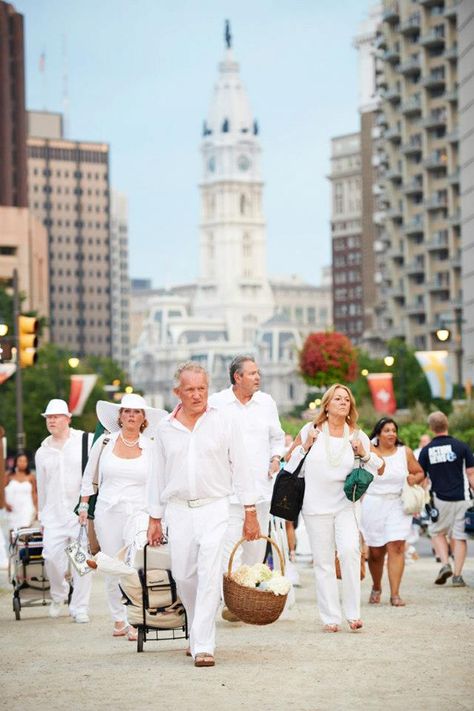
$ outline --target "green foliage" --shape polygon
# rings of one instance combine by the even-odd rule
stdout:
[[[96,424],[95,407],[97,400],[109,398],[103,386],[109,384],[115,379],[119,379],[122,383],[126,383],[126,374],[111,358],[87,357],[81,360],[79,367],[73,370],[68,366],[68,359],[71,354],[52,344],[45,344],[39,351],[38,362],[35,366],[23,369],[23,404],[27,451],[32,455],[47,434],[44,421],[41,415],[50,399],[57,397],[68,400],[70,389],[70,376],[75,373],[96,373],[100,376],[87,402],[82,416],[72,418],[72,427],[93,432]],[[0,386],[0,423],[5,427],[10,451],[14,451],[16,442],[15,379],[12,377]]]
[[[299,367],[302,378],[310,385],[318,387],[327,387],[336,382],[345,383],[356,380],[358,367],[357,362],[357,351],[350,340],[344,334],[336,332],[319,332],[309,334],[299,354]]]
[[[399,408],[404,408],[412,406],[419,402],[429,406],[431,399],[431,390],[427,379],[414,354],[416,349],[409,347],[404,341],[397,339],[393,339],[388,342],[387,348],[390,355],[394,356],[395,360],[393,367],[385,370],[392,370],[394,377],[394,387]]]
[[[280,418],[281,426],[285,433],[291,434],[295,438],[303,426],[306,422],[304,420],[292,417],[288,417],[284,418]]]
[[[452,413],[449,417],[449,432],[454,436],[464,441],[474,450],[474,404],[471,400],[468,404]]]

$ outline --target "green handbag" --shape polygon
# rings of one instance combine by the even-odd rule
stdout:
[[[353,502],[358,501],[366,491],[370,484],[375,477],[362,466],[360,458],[356,457],[359,463],[346,478],[344,485],[344,491],[348,499]]]

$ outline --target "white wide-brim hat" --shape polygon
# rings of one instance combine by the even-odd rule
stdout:
[[[142,396],[133,393],[124,395],[120,403],[115,403],[101,400],[97,402],[96,407],[97,416],[100,422],[107,431],[112,433],[121,430],[118,422],[120,409],[127,408],[131,409],[144,410],[148,426],[144,431],[148,436],[155,431],[158,424],[163,417],[168,414],[165,410],[149,407]]]
[[[45,412],[41,413],[44,418],[50,415],[65,415],[72,418],[72,415],[69,411],[68,404],[62,399],[51,399],[48,403]]]

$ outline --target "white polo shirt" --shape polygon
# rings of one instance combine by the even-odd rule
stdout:
[[[209,403],[223,411],[228,411],[237,416],[244,436],[244,440],[256,486],[257,502],[270,501],[272,496],[273,482],[268,476],[270,461],[273,456],[281,457],[285,449],[285,436],[280,424],[276,403],[270,395],[258,390],[246,404],[241,403],[231,387],[210,396]]]

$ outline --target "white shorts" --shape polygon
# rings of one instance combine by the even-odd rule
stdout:
[[[397,496],[396,498],[366,494],[362,500],[361,511],[361,528],[366,544],[372,547],[380,547],[391,541],[404,540],[408,538],[413,517],[404,513],[401,497]]]
[[[445,501],[441,500],[434,494],[433,501],[435,506],[439,512],[439,517],[437,521],[428,525],[430,535],[446,534],[457,540],[467,540],[470,536],[464,531],[465,521],[465,512],[472,504],[472,500],[452,501]]]

